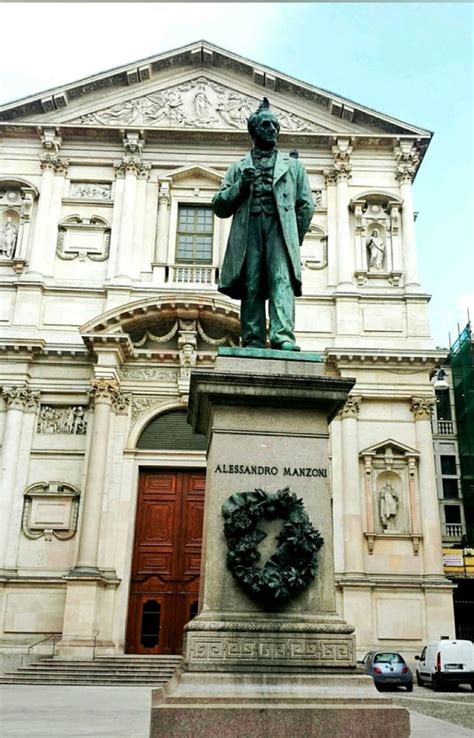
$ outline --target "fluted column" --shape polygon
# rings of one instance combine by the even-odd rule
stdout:
[[[421,530],[423,537],[423,560],[425,576],[438,576],[443,575],[442,546],[441,528],[438,499],[431,427],[431,414],[435,401],[432,397],[411,397],[411,410],[414,414],[417,448],[420,453],[419,464],[419,490],[420,498]]]
[[[412,183],[417,167],[419,156],[415,146],[409,141],[400,144],[396,149],[397,166],[396,177],[399,183],[401,196],[403,200],[402,221],[403,255],[405,274],[405,287],[420,287],[417,275],[416,244],[412,190]]]
[[[6,416],[4,428],[1,458],[0,491],[0,570],[6,569],[9,531],[12,524],[11,517],[15,494],[18,494],[17,483],[18,466],[21,461],[20,454],[22,435],[24,412],[36,411],[39,399],[39,393],[32,392],[27,386],[15,386],[11,387],[3,387],[1,392],[6,404]],[[19,528],[15,532],[18,537]]]
[[[118,384],[115,380],[103,379],[96,379],[91,381],[91,399],[94,404],[94,411],[92,419],[90,446],[84,491],[84,500],[78,550],[77,564],[73,572],[77,574],[98,572],[98,554],[102,504],[107,460],[107,451],[109,439],[109,429],[112,404],[118,393]]]
[[[155,261],[158,265],[166,265],[168,260],[168,247],[170,216],[170,208],[171,202],[169,182],[161,181],[159,186],[158,209]]]
[[[51,218],[50,207],[51,209],[54,188],[55,174],[57,172],[63,175],[68,165],[68,160],[60,157],[55,153],[44,153],[40,158],[40,164],[42,172],[38,205],[34,226],[34,232],[28,260],[28,264],[27,275],[43,276],[44,270],[48,234]]]
[[[342,430],[341,434],[342,448],[342,477],[344,508],[343,515],[344,557],[344,576],[359,575],[365,572],[364,559],[363,515],[359,474],[359,463],[358,418],[362,397],[350,395],[344,407],[340,412]]]
[[[122,159],[114,163],[117,177],[124,177],[124,184],[122,197],[120,227],[115,278],[121,281],[130,281],[132,271],[133,247],[133,238],[137,185],[137,177],[148,177],[151,166],[148,162],[144,162],[140,155],[125,155]]]

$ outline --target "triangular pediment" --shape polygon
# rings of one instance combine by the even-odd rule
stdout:
[[[256,107],[263,96],[267,96],[280,119],[282,131],[307,134],[397,134],[430,137],[429,132],[359,105],[335,94],[312,86],[204,41],[199,42],[81,80],[0,107],[0,122],[43,125],[65,125],[92,127],[140,127],[148,129],[222,129],[245,132],[247,117]]]
[[[378,455],[383,456],[388,452],[396,456],[412,456],[416,457],[419,456],[419,451],[407,445],[390,438],[377,443],[359,452],[361,457]]]

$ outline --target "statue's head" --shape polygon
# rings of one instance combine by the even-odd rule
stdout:
[[[258,148],[265,149],[271,149],[275,147],[280,129],[280,123],[274,114],[270,109],[270,105],[268,99],[264,97],[257,110],[249,116],[247,123],[248,131],[254,143]]]

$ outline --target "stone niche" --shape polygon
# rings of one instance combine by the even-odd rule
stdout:
[[[369,554],[373,554],[376,540],[384,538],[406,538],[412,541],[414,555],[417,555],[421,538],[419,518],[418,462],[419,456],[418,451],[392,439],[387,439],[360,452],[360,460],[363,467],[362,476],[364,480],[367,528],[365,532]]]
[[[356,245],[356,276],[358,283],[362,286],[369,280],[384,280],[395,286],[399,284],[402,272],[401,267],[402,259],[400,237],[400,213],[403,202],[393,194],[373,192],[355,198],[351,201],[350,206],[353,213],[353,226]]]
[[[37,193],[33,188],[17,182],[0,182],[0,263],[11,265],[18,272],[22,271],[26,263],[26,256],[28,249],[28,243],[33,203]]]

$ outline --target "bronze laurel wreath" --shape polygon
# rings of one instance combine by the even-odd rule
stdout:
[[[249,595],[270,610],[285,604],[309,585],[317,573],[317,554],[324,542],[322,537],[310,522],[302,501],[288,487],[273,494],[257,489],[252,492],[234,494],[223,504],[224,531],[228,546],[227,565],[234,577]],[[257,546],[268,535],[256,526],[261,519],[272,520],[280,518],[285,522],[277,539],[278,548],[262,568],[255,565],[261,557]]]

